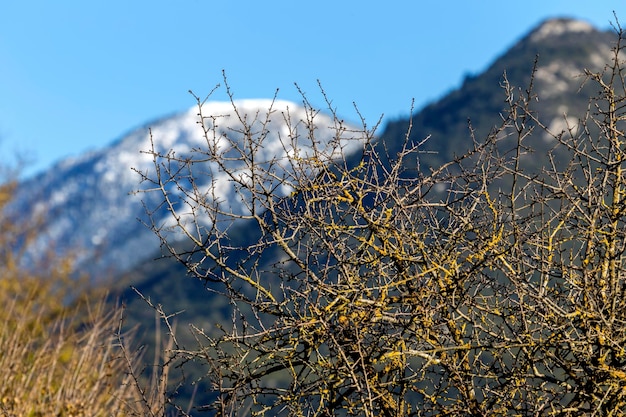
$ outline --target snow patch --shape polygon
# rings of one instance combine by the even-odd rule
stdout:
[[[555,118],[551,121],[548,127],[548,131],[543,134],[543,139],[547,141],[553,140],[555,136],[558,136],[562,134],[575,136],[579,129],[579,119],[575,117],[564,114],[563,116]]]
[[[530,40],[534,42],[537,42],[549,37],[562,35],[566,33],[579,32],[583,33],[592,32],[595,30],[592,25],[584,21],[568,19],[551,19],[540,25],[531,35]]]
[[[535,79],[542,83],[541,90],[541,94],[542,98],[547,98],[560,95],[561,94],[572,89],[572,83],[576,81],[583,73],[582,69],[577,68],[573,65],[561,60],[552,62],[546,66],[541,66],[536,70]]]

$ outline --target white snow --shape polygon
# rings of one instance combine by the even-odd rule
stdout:
[[[159,204],[161,196],[157,193],[130,194],[137,189],[151,188],[152,184],[140,184],[140,177],[132,168],[142,172],[153,172],[154,168],[150,148],[150,127],[156,151],[163,154],[173,151],[179,156],[189,155],[192,149],[206,149],[209,145],[199,124],[198,109],[194,107],[187,111],[135,130],[110,146],[72,159],[65,160],[38,176],[29,180],[25,187],[21,187],[16,199],[17,210],[24,211],[26,215],[47,213],[48,217],[39,238],[33,245],[33,257],[41,248],[48,247],[54,242],[55,248],[80,254],[76,264],[96,269],[104,266],[119,270],[127,268],[159,249],[159,243],[153,232],[139,222],[137,218],[145,217],[142,198],[148,207],[153,209]],[[242,119],[258,137],[264,126],[268,129],[263,147],[258,152],[257,161],[285,160],[288,154],[307,155],[310,149],[306,146],[308,133],[305,121],[312,117],[305,108],[291,102],[262,100],[241,100],[234,103],[239,113],[234,113],[233,102],[206,102],[202,109],[205,126],[214,130],[217,143],[224,151],[228,145],[228,140],[241,141]],[[219,170],[216,164],[208,164],[199,171],[198,185],[210,198],[213,193],[224,202],[223,208],[241,214],[248,212],[227,175]],[[329,142],[333,141],[336,134],[332,117],[319,113],[314,118],[315,137],[320,148],[330,153]],[[244,178],[250,174],[242,161],[229,161],[229,169],[238,170]],[[168,213],[162,211],[155,220],[162,224],[172,224]],[[181,214],[188,218],[198,207],[181,207]],[[285,162],[274,165],[277,171],[291,169]],[[290,191],[287,186],[278,187],[278,193],[285,195]],[[98,253],[103,255],[98,261],[93,261]],[[267,111],[272,106],[269,124]],[[355,135],[346,131],[346,136]]]
[[[551,19],[540,25],[531,35],[531,41],[538,42],[548,37],[560,35],[569,32],[591,32],[595,30],[593,26],[585,21],[566,19]]]
[[[535,75],[535,79],[541,83],[541,96],[543,99],[557,96],[567,91],[571,90],[574,83],[580,84],[582,80],[581,76],[583,75],[582,69],[575,66],[563,60],[556,60],[545,66],[539,66]]]

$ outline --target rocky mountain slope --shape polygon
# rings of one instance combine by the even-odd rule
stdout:
[[[529,88],[536,60],[536,69],[533,80],[533,91],[536,96],[532,109],[538,118],[555,133],[569,126],[575,126],[586,113],[590,97],[597,93],[597,88],[590,83],[585,83],[584,70],[599,71],[612,59],[611,47],[617,39],[613,31],[600,31],[583,21],[567,19],[552,19],[541,23],[495,60],[483,73],[467,76],[460,87],[427,106],[414,115],[412,123],[411,140],[418,141],[430,136],[425,149],[433,152],[422,159],[422,166],[436,167],[471,146],[468,124],[470,120],[477,139],[485,138],[491,129],[502,122],[501,114],[506,108],[505,101],[506,97],[502,85],[505,75],[511,85],[519,89],[523,93]],[[393,150],[397,150],[402,136],[406,131],[409,120],[397,120],[388,124],[382,136],[384,141]],[[535,157],[553,146],[546,135],[537,135],[533,139],[533,145],[536,149]],[[540,158],[527,162],[541,164]]]

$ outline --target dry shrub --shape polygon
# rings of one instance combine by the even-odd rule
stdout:
[[[535,416],[626,415],[626,88],[623,55],[625,32],[618,26],[613,59],[601,73],[586,72],[587,80],[599,89],[578,125],[553,133],[533,110],[534,90],[511,87],[504,75],[502,82],[507,105],[501,123],[484,139],[468,134],[469,150],[443,166],[411,171],[406,166],[419,166],[424,157],[423,144],[407,141],[397,154],[389,155],[365,124],[360,132],[349,131],[340,118],[334,118],[335,141],[322,144],[313,121],[320,112],[306,103],[307,119],[293,124],[280,138],[285,152],[268,161],[261,152],[268,141],[271,117],[288,121],[290,115],[274,110],[246,117],[232,101],[242,126],[226,137],[215,126],[216,116],[203,113],[203,100],[198,98],[199,121],[207,146],[188,155],[151,151],[155,169],[141,178],[151,185],[150,192],[162,194],[161,206],[172,212],[170,224],[152,223],[156,234],[193,277],[204,280],[211,290],[228,298],[232,307],[232,321],[213,334],[196,328],[199,349],[192,353],[178,346],[180,357],[192,356],[207,363],[216,400],[206,405],[218,415],[313,416],[531,415]],[[214,196],[220,193],[215,183],[206,187],[207,161],[228,178],[236,195],[247,208],[242,214]],[[362,137],[360,160],[345,152],[347,137]],[[532,151],[547,135],[553,147],[542,155]],[[171,237],[173,228],[186,238],[186,248]],[[541,167],[531,169],[522,162],[543,158]],[[288,186],[294,193],[282,199],[275,190]],[[255,240],[237,238],[238,233]]]

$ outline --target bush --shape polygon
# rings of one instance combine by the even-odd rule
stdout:
[[[307,104],[306,132],[292,130],[281,139],[284,152],[271,161],[258,161],[271,117],[290,117],[269,111],[253,120],[241,117],[240,137],[219,135],[198,98],[199,117],[208,146],[190,155],[160,154],[153,149],[155,172],[144,176],[163,197],[163,206],[171,210],[174,226],[188,240],[187,248],[172,244],[170,228],[154,225],[155,233],[192,276],[205,280],[209,289],[230,299],[233,319],[217,335],[195,330],[200,349],[191,352],[178,346],[178,356],[207,362],[215,400],[206,406],[218,415],[367,415],[620,415],[626,413],[626,256],[626,140],[624,133],[626,91],[620,57],[624,33],[619,26],[613,61],[604,72],[585,74],[600,90],[578,126],[551,133],[532,110],[535,93],[502,83],[508,107],[502,122],[483,141],[470,135],[473,146],[467,153],[431,171],[407,170],[405,166],[418,166],[423,143],[405,143],[398,155],[387,155],[371,130],[351,131],[335,116],[336,140],[319,144],[313,123],[318,111]],[[249,210],[245,213],[234,212],[213,197],[215,189],[197,186],[207,160],[229,175],[234,190]],[[546,133],[555,144],[547,165],[528,171],[524,162],[532,159],[532,140],[543,140]],[[253,231],[254,242],[242,242],[231,234],[237,225]],[[356,135],[360,148],[360,159],[344,151]],[[287,185],[293,195],[281,198],[273,190]],[[245,168],[232,171],[226,161],[238,160]]]

